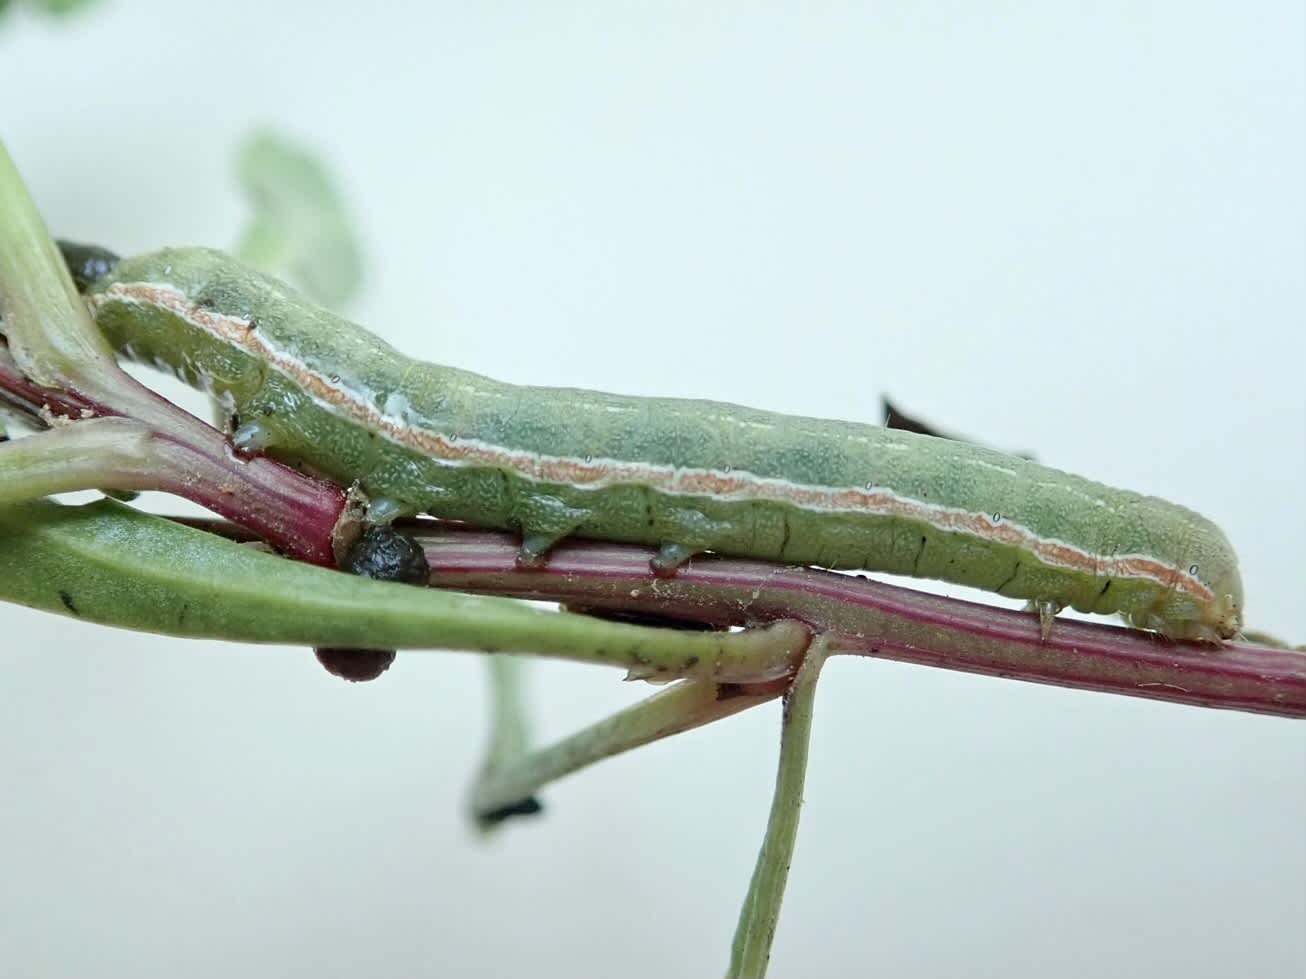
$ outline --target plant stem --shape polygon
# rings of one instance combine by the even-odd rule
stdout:
[[[997,677],[1192,705],[1295,718],[1306,718],[1306,651],[1261,639],[1215,645],[1171,642],[1139,629],[1060,619],[1047,641],[1041,641],[1037,616],[898,587],[851,575],[751,561],[711,557],[695,558],[668,580],[649,574],[650,548],[571,540],[557,546],[542,569],[516,568],[517,541],[510,535],[426,520],[401,525],[421,540],[432,569],[432,587],[523,598],[584,608],[620,610],[725,626],[756,624],[784,616],[806,623],[813,633],[832,632],[833,654],[861,655]],[[248,532],[216,520],[185,519],[184,524],[236,539],[248,539]]]
[[[58,493],[89,489],[135,489],[122,474],[148,464],[149,428],[124,418],[100,418],[35,434],[19,440],[0,444],[0,505]]]
[[[345,495],[335,486],[317,481],[283,478],[284,472],[271,461],[219,459],[162,435],[132,419],[104,416],[66,425],[0,445],[0,503],[10,503],[63,492],[92,489],[134,491],[157,490],[183,496],[258,529],[288,551],[318,564],[333,564],[331,544]],[[232,465],[242,467],[234,479]]]
[[[491,659],[489,663],[493,722],[492,735],[484,767],[488,771],[499,769],[525,754],[530,743],[522,690],[522,677],[526,664],[520,657],[504,656]]]
[[[519,755],[507,763],[484,770],[473,788],[470,804],[473,817],[480,817],[533,794],[541,787],[589,765],[660,739],[704,725],[781,696],[788,684],[788,678],[746,685],[685,680],[547,747]]]
[[[1306,653],[1241,642],[1218,645],[1171,642],[1139,629],[1060,619],[1046,641],[1042,640],[1037,616],[896,587],[855,576],[755,561],[711,557],[695,558],[668,580],[650,577],[648,548],[569,540],[556,547],[544,569],[515,568],[516,543],[509,535],[441,527],[423,533],[434,586],[575,605],[668,615],[720,625],[745,625],[783,617],[804,621],[815,634],[832,633],[833,652],[883,658],[994,676],[1187,704],[1306,718]]]
[[[530,744],[524,699],[522,693],[522,677],[526,664],[522,658],[511,656],[497,656],[489,659],[486,664],[490,682],[491,702],[491,726],[490,739],[476,783],[478,785],[504,770],[528,753]],[[479,829],[489,831],[511,815],[531,814],[540,811],[539,802],[527,794],[487,808],[476,809],[473,805],[473,817]]]
[[[785,693],[778,772],[767,828],[747,894],[742,906],[733,943],[728,978],[763,977],[766,971],[792,859],[802,804],[814,701],[819,673],[832,648],[825,637],[817,637],[809,650],[802,665]]]
[[[121,453],[101,459],[92,454],[79,463],[80,472],[93,486],[163,490],[179,494],[249,527],[284,553],[314,563],[331,565],[354,531],[344,492],[336,485],[309,477],[264,457],[246,458],[235,453],[223,435],[143,386],[118,366],[112,351],[91,320],[62,259],[5,148],[0,143],[0,311],[9,350],[0,357],[0,392],[8,402],[39,415],[58,414],[79,421],[94,417],[123,416],[152,429],[148,460],[128,475],[113,468],[124,461]],[[19,455],[9,455],[11,486],[51,478],[51,466],[43,467],[44,475],[28,477],[12,469]],[[35,466],[34,452],[68,442],[48,438],[26,449],[22,456]],[[115,486],[115,479],[128,479],[130,487]]]

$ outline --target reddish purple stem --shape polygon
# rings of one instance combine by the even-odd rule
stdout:
[[[646,612],[724,625],[744,625],[797,617],[817,632],[834,632],[838,651],[989,675],[1172,702],[1294,717],[1306,717],[1306,653],[1240,643],[1219,646],[1168,641],[1151,633],[1119,626],[1060,619],[1046,642],[1041,639],[1037,615],[933,595],[835,572],[716,557],[697,558],[669,579],[654,578],[649,569],[650,549],[570,540],[556,548],[544,568],[524,569],[516,567],[517,542],[509,535],[445,528],[421,535],[432,567],[432,585],[596,608]]]
[[[157,453],[163,464],[146,472],[125,474],[131,485],[118,485],[114,488],[163,491],[186,498],[249,529],[286,555],[311,563],[334,566],[335,531],[346,507],[346,494],[338,485],[306,475],[264,456],[245,457],[235,452],[225,436],[146,388],[154,403],[149,408]],[[75,419],[120,416],[124,413],[74,392],[48,389],[35,385],[20,372],[0,340],[0,398],[38,418],[43,409],[55,415]],[[124,374],[121,381],[134,386],[138,383]]]

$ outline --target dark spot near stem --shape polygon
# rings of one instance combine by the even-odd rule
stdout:
[[[905,414],[886,398],[881,398],[884,428],[910,432],[948,440],[965,442],[969,441],[954,434],[942,431],[919,419]],[[1021,458],[1031,459],[1034,457],[1027,453],[1011,453]],[[922,498],[928,498],[928,492],[922,492]]]
[[[376,525],[368,528],[348,550],[341,566],[343,571],[373,579],[419,585],[425,585],[429,582],[430,568],[423,549],[413,537],[388,526]]]
[[[98,246],[59,240],[56,243],[78,291],[83,293],[92,285],[112,272],[119,261],[119,255]]]
[[[530,796],[523,799],[489,811],[476,814],[476,821],[481,828],[489,828],[498,825],[511,818],[523,816],[534,816],[543,812],[542,803],[534,796]]]
[[[1112,582],[1112,579],[1108,579],[1099,592],[1098,598],[1104,596],[1111,586]]]
[[[396,656],[395,650],[373,650],[346,648],[322,647],[314,650],[317,659],[331,674],[351,682],[362,682],[376,679],[390,667]]]
[[[749,691],[747,685],[736,683],[718,683],[716,689],[716,699],[718,702],[727,700],[744,695]]]
[[[424,586],[429,583],[430,569],[423,550],[414,538],[389,526],[375,525],[368,528],[348,550],[341,565],[341,570],[367,578]],[[331,673],[354,683],[376,679],[390,667],[396,656],[395,650],[372,650],[349,648],[322,647],[314,650],[318,660]]]
[[[699,663],[700,659],[696,654],[688,658],[685,663],[685,669],[691,669]]]
[[[59,596],[61,601],[65,608],[71,613],[75,615],[80,614],[74,603],[73,599],[70,593],[60,589]]]
[[[583,606],[567,605],[567,611],[607,621],[636,625],[677,629],[687,631],[715,631],[719,628],[713,623],[681,618],[656,613],[618,609],[595,608]]]
[[[883,423],[885,428],[900,430],[937,437],[944,437],[936,429],[921,421],[903,413],[891,402],[886,398],[882,398]]]

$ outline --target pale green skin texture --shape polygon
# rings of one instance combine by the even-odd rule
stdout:
[[[395,391],[407,398],[414,422],[432,431],[549,456],[590,457],[719,470],[725,467],[800,484],[840,488],[874,485],[920,501],[994,515],[1100,555],[1142,554],[1186,568],[1193,564],[1220,599],[1218,609],[1145,579],[1108,578],[1044,564],[1022,549],[932,527],[928,522],[862,513],[809,511],[791,504],[669,495],[639,483],[595,489],[529,480],[507,469],[448,465],[397,445],[319,402],[260,360],[157,308],[110,301],[98,306],[97,321],[114,346],[145,362],[164,362],[190,382],[233,397],[239,422],[256,421],[267,430],[269,454],[360,487],[370,498],[394,501],[402,509],[555,539],[568,535],[654,545],[842,569],[862,569],[946,580],[1014,597],[1101,613],[1122,612],[1132,623],[1185,639],[1232,635],[1240,625],[1241,589],[1234,553],[1222,532],[1202,516],[1163,500],[1116,489],[978,446],[861,424],[781,415],[710,401],[640,398],[573,389],[517,386],[406,357],[365,330],[316,306],[279,281],[250,270],[217,251],[174,249],[124,260],[88,292],[94,296],[115,282],[171,284],[208,309],[255,320],[259,332],[327,376],[338,375],[353,389],[374,392],[377,408]],[[559,505],[587,512],[579,523]]]

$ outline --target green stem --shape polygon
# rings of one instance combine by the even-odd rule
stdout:
[[[792,858],[802,803],[815,693],[820,671],[830,650],[830,643],[822,636],[815,640],[785,696],[780,756],[776,785],[766,832],[747,894],[742,907],[734,939],[728,977],[762,977],[766,972]]]
[[[90,420],[34,434],[19,440],[0,444],[0,505],[63,492],[90,489],[136,490],[140,481],[127,476],[149,471],[151,430],[133,421],[117,417]]]
[[[517,762],[529,749],[529,740],[525,703],[522,693],[522,676],[526,663],[519,657],[503,656],[490,658],[487,663],[491,690],[491,729],[490,740],[477,782],[485,781]],[[527,795],[494,808],[477,810],[473,815],[481,831],[489,831],[511,815],[534,814],[540,810],[539,802]]]
[[[539,788],[597,762],[669,736],[693,729],[773,699],[783,692],[789,680],[785,679],[743,686],[700,681],[683,681],[549,746],[517,757],[506,765],[485,769],[473,788],[470,804],[474,817],[481,818],[532,796]]]
[[[489,672],[491,684],[493,728],[485,765],[486,770],[498,769],[526,753],[529,742],[528,728],[522,690],[522,676],[526,663],[518,657],[497,657],[489,660]]]
[[[124,372],[91,320],[65,265],[4,147],[0,143],[0,310],[8,349],[0,349],[0,396],[46,419],[58,413],[80,424],[93,417],[121,415],[152,429],[155,436],[142,450],[149,454],[126,472],[95,474],[97,464],[111,470],[127,458],[85,460],[65,476],[92,477],[91,485],[127,489],[158,489],[182,495],[249,527],[286,553],[314,563],[331,564],[355,525],[343,490],[264,457],[238,458],[222,434],[171,404]],[[65,444],[56,438],[33,443],[23,455],[35,468],[32,478],[12,472],[11,490],[25,481],[32,485],[55,478],[53,467],[33,458],[32,452]]]

